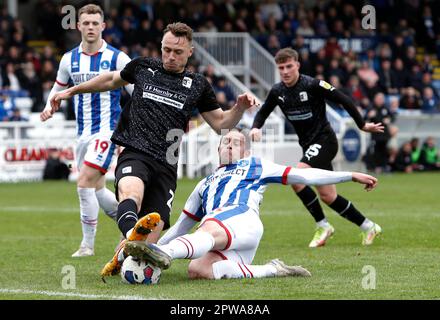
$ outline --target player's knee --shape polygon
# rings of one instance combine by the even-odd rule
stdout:
[[[328,205],[329,205],[334,202],[337,196],[337,194],[333,192],[323,192],[319,194],[321,201],[322,201]]]
[[[99,171],[95,171],[86,170],[82,171],[81,171],[78,177],[78,181],[77,184],[79,188],[96,188],[98,182],[102,176],[102,175]]]
[[[298,193],[302,191],[306,186],[304,185],[299,184],[295,184],[291,186],[295,193]]]
[[[135,201],[138,206],[139,209],[140,207],[142,202],[144,190],[144,186],[143,182],[139,179],[139,181],[131,179],[124,179],[126,178],[122,179],[118,182],[118,196],[119,202],[121,202],[127,199],[131,199]]]
[[[192,260],[189,265],[188,268],[188,277],[191,279],[213,279],[212,268],[212,266],[205,263],[203,262],[198,259],[196,260]]]

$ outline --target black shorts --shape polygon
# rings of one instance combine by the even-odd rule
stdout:
[[[338,151],[338,143],[337,139],[335,135],[322,135],[312,143],[304,147],[303,148],[303,156],[300,161],[309,165],[314,168],[329,170],[333,171],[332,161],[335,157]]]
[[[129,148],[125,148],[118,158],[115,174],[115,191],[117,199],[118,197],[118,183],[121,178],[128,176],[138,177],[143,181],[145,186],[141,209],[138,216],[142,217],[151,212],[158,212],[164,224],[164,230],[170,228],[170,213],[176,188],[177,178],[177,173],[173,167],[159,162],[142,153]]]

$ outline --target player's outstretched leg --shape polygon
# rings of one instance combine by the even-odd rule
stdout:
[[[256,278],[279,277],[310,277],[311,273],[306,269],[300,266],[289,266],[279,259],[272,259],[269,263],[262,265],[257,265],[245,264],[230,260],[222,260],[212,264],[212,270],[213,278],[218,280],[221,279]]]
[[[145,241],[149,235],[160,222],[160,215],[154,212],[147,215],[143,217],[137,221],[127,240],[130,241]],[[101,276],[109,276],[119,274],[122,263],[127,255],[126,250],[126,245],[127,241],[123,240],[120,244],[115,253],[113,257],[104,267],[101,272]]]

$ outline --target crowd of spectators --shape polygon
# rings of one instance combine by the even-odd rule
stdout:
[[[160,41],[164,27],[171,21],[182,21],[193,27],[195,31],[214,32],[248,32],[273,56],[280,48],[290,46],[300,52],[301,72],[327,81],[354,99],[367,120],[384,122],[387,126],[385,135],[372,136],[373,168],[383,168],[390,164],[389,158],[397,157],[395,140],[398,130],[393,123],[401,110],[416,110],[427,113],[440,113],[440,99],[439,88],[433,85],[434,67],[432,61],[440,58],[440,17],[434,12],[440,12],[440,2],[423,0],[405,1],[403,5],[396,5],[394,1],[378,0],[367,1],[376,8],[376,29],[362,29],[362,11],[363,1],[317,0],[311,6],[307,1],[245,0],[205,1],[198,0],[121,0],[117,6],[112,6],[106,13],[106,28],[102,36],[107,42],[127,53],[132,58],[143,56],[160,57]],[[37,0],[36,4],[35,17],[36,30],[29,31],[22,20],[12,18],[5,7],[0,10],[0,120],[9,121],[16,119],[25,120],[14,105],[14,97],[29,96],[32,100],[31,112],[38,112],[42,110],[56,76],[60,54],[73,48],[80,40],[78,31],[62,29],[62,5],[50,0]],[[197,61],[191,60],[188,68],[204,73],[212,84],[222,109],[229,109],[233,104],[236,98],[224,79],[212,66],[199,66]],[[357,53],[351,50],[343,51],[338,38],[369,37],[374,40],[371,48]],[[325,39],[324,47],[312,52],[307,41],[308,37],[319,37]],[[47,40],[54,43],[38,50],[28,46],[28,40]],[[251,110],[246,116],[247,122],[251,123],[256,110]],[[66,110],[66,119],[74,119],[72,107]],[[344,116],[345,111],[335,104],[334,109]]]

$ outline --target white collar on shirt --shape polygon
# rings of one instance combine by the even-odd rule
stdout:
[[[107,45],[106,41],[102,39],[102,45],[100,49],[99,48],[98,52],[102,52],[101,53],[105,51],[107,47]],[[83,42],[81,42],[79,46],[79,50],[78,51],[79,53],[83,53],[83,46]],[[96,51],[94,54],[90,54],[84,53],[85,54],[89,55],[93,55],[97,53]]]

